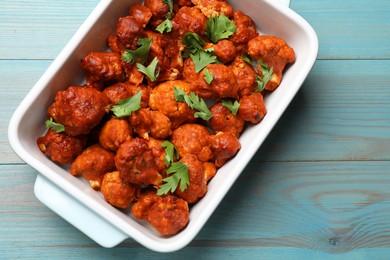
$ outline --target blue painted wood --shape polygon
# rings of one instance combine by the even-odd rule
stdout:
[[[371,1],[363,0],[343,0],[339,1],[327,0],[320,1],[302,0],[292,0],[290,7],[306,19],[318,33],[320,45],[319,58],[322,59],[390,59],[390,43],[389,39],[390,33],[390,25],[389,21],[390,13],[390,1],[376,0]]]
[[[74,1],[24,0],[20,1],[2,0],[0,4],[0,211],[0,258],[9,259],[84,258],[103,259],[113,258],[170,259],[224,259],[387,259],[390,254],[390,120],[390,22],[390,2],[382,0],[367,1],[363,0],[291,0],[291,8],[308,20],[318,33],[320,44],[319,58],[302,88],[272,132],[206,225],[188,247],[171,254],[159,254],[146,249],[130,238],[111,250],[102,248],[39,202],[32,194],[36,171],[22,162],[11,150],[7,140],[7,125],[13,111],[81,24],[99,0]]]

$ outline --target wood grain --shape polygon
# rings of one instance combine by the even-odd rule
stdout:
[[[81,5],[80,1],[69,0],[61,1],[39,0],[25,0],[16,2],[11,0],[2,0],[0,3],[0,33],[2,42],[1,44],[0,59],[54,59],[77,30],[100,0],[84,0]]]
[[[307,255],[323,254],[322,255],[334,254],[353,255],[354,250],[368,250],[374,248],[384,250],[390,246],[390,193],[388,188],[390,180],[387,170],[390,166],[390,162],[279,162],[261,163],[251,162],[196,239],[186,248],[180,251],[177,255],[189,255],[199,248],[205,249],[204,256],[208,256],[207,249],[222,255],[224,251],[244,251],[249,254],[264,255],[270,254],[270,249],[287,248],[291,251],[302,251]],[[1,190],[0,229],[10,235],[0,237],[1,250],[7,249],[11,251],[13,246],[22,244],[27,252],[31,250],[37,252],[44,248],[50,252],[65,256],[70,256],[64,250],[71,247],[79,253],[91,249],[109,254],[109,250],[104,250],[37,201],[32,195],[32,185],[36,172],[27,166],[21,165],[1,166],[0,185]],[[123,252],[149,252],[137,243],[129,239],[110,252]],[[19,251],[13,252],[14,256],[25,255]],[[16,196],[7,196],[11,193],[20,195]],[[21,202],[20,197],[26,198]]]
[[[389,42],[390,28],[389,18],[390,16],[390,2],[381,0],[366,1],[368,0],[340,1],[326,0],[322,1],[300,0],[292,0],[290,7],[307,20],[311,24],[318,34],[320,45],[319,59],[390,59],[390,40]]]
[[[369,1],[365,0],[336,1],[332,0],[315,1],[309,0],[292,0],[291,8],[306,19],[318,33],[320,44],[319,59],[390,59],[390,42],[387,37],[390,33],[390,24],[388,20],[390,16],[390,2],[382,0]],[[71,0],[54,1],[46,0],[27,0],[15,2],[11,0],[2,0],[0,4],[0,26],[1,44],[0,59],[54,59],[100,0],[86,0],[82,2]]]

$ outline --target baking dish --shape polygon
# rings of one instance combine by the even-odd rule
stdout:
[[[37,137],[43,135],[46,130],[45,125],[47,107],[52,103],[56,92],[71,85],[80,85],[84,80],[84,75],[79,66],[80,59],[90,52],[106,49],[106,37],[113,32],[119,17],[126,15],[129,6],[143,1],[119,0],[102,0],[62,51],[17,108],[10,122],[8,132],[10,144],[19,157],[39,172],[35,185],[34,192],[38,199],[103,247],[113,247],[130,237],[149,249],[160,252],[171,252],[181,249],[191,242],[209,218],[272,129],[303,83],[315,62],[318,51],[318,41],[315,31],[304,19],[290,9],[280,2],[273,0],[250,0],[228,1],[234,8],[242,11],[252,17],[261,33],[275,35],[285,40],[296,51],[296,61],[285,73],[281,85],[270,95],[265,98],[268,113],[261,123],[248,128],[240,138],[242,148],[235,158],[222,167],[210,183],[208,192],[204,198],[191,208],[189,225],[176,236],[163,237],[146,224],[135,220],[130,214],[118,210],[106,203],[102,195],[90,188],[89,183],[81,178],[75,178],[69,174],[68,169],[55,164],[40,152],[36,144]]]

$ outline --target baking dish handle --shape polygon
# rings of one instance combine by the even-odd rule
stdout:
[[[37,198],[45,205],[70,223],[97,243],[104,247],[109,248],[116,246],[128,237],[127,235],[83,205],[53,183],[40,174],[38,174],[35,182],[34,191]]]

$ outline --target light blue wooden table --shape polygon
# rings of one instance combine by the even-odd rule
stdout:
[[[318,60],[302,88],[266,141],[203,229],[189,246],[173,254],[159,254],[144,248],[130,238],[111,250],[102,248],[39,202],[32,192],[37,172],[22,162],[13,152],[8,144],[7,127],[13,111],[100,0],[57,0],[1,0],[0,5],[0,258],[68,259],[73,258],[104,259],[115,258],[224,259],[228,258],[269,259],[279,258],[294,259],[390,259],[390,0],[292,0],[290,7],[306,19],[318,33],[320,48]]]

